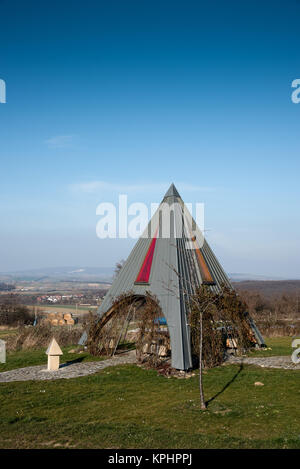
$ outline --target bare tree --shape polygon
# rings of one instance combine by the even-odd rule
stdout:
[[[199,363],[199,392],[201,409],[205,410],[207,406],[205,399],[203,385],[203,368],[218,366],[224,361],[227,346],[233,347],[238,351],[242,351],[247,349],[255,344],[256,340],[253,335],[249,321],[246,314],[247,306],[232,288],[224,284],[219,286],[218,292],[214,292],[209,285],[197,285],[195,280],[189,281],[178,273],[174,267],[168,266],[175,272],[179,279],[179,294],[186,298],[186,306],[188,313],[187,318],[191,333],[192,350],[198,355]],[[176,287],[171,287],[165,284],[165,288],[169,291],[178,296],[178,291]]]
[[[206,409],[206,402],[204,397],[203,382],[203,362],[202,358],[203,352],[203,312],[201,308],[200,315],[199,326],[200,330],[199,349],[199,385],[200,401],[201,409],[204,410]]]
[[[207,287],[198,287],[195,282],[189,282],[185,279],[186,286],[195,293],[192,295],[182,286],[184,282],[180,281],[182,279],[178,271],[174,267],[169,265],[169,266],[175,273],[179,279],[181,285],[180,292],[186,298],[191,299],[187,303],[187,309],[190,310],[190,317],[192,309],[198,313],[196,321],[190,325],[191,328],[195,328],[199,334],[199,392],[201,409],[205,410],[207,406],[204,396],[203,383],[203,315],[214,306],[217,300],[217,296],[210,295]],[[176,294],[173,288],[165,285],[166,290]],[[202,293],[206,292],[205,299],[201,293]],[[221,287],[220,294],[223,294],[223,289]],[[192,277],[196,278],[195,275]]]
[[[191,296],[191,308],[198,313],[197,319],[194,323],[190,324],[192,329],[194,326],[199,332],[199,385],[200,405],[202,410],[205,410],[207,407],[204,395],[203,384],[203,317],[207,311],[215,308],[215,304],[217,300],[217,297],[213,297],[204,289],[199,288],[195,294]]]
[[[114,280],[118,276],[125,262],[124,258],[123,260],[122,258],[120,261],[116,263],[114,271]]]

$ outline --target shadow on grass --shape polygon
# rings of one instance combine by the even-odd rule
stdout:
[[[84,357],[79,357],[79,358],[72,360],[66,362],[60,365],[60,368],[66,367],[73,364],[80,363],[83,361]]]
[[[244,367],[243,363],[241,363],[239,369],[236,373],[231,379],[221,390],[208,400],[207,399],[206,404],[207,406],[223,393],[236,379],[241,372],[242,372]]]

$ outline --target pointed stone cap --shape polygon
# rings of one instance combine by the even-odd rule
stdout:
[[[174,197],[181,198],[180,195],[177,190],[174,184],[172,183],[169,188],[164,197],[165,198],[170,197]]]
[[[63,353],[60,347],[54,337],[53,336],[52,340],[49,345],[46,352],[47,355],[52,355],[56,356],[58,355],[62,355]]]

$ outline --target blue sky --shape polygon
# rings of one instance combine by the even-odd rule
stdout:
[[[127,191],[129,201],[159,202],[170,184],[174,181],[185,202],[205,202],[205,224],[208,240],[227,271],[300,278],[299,164],[300,142],[300,106],[291,102],[291,82],[300,76],[299,1],[155,1],[54,1],[50,2],[1,0],[0,5],[1,18],[0,41],[0,78],[5,80],[7,88],[7,104],[0,104],[0,217],[0,271],[69,265],[94,266],[110,266],[128,255],[135,240],[101,240],[96,237],[96,207],[100,202],[117,200],[118,194]]]

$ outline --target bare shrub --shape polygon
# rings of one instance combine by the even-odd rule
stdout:
[[[281,337],[285,336],[292,337],[296,335],[300,335],[300,322],[294,320],[292,324],[282,320],[274,320],[274,318],[269,319],[261,321],[257,320],[257,324],[262,334],[266,337]]]
[[[267,297],[265,295],[255,291],[239,290],[240,297],[247,303],[249,313],[255,320],[257,325],[264,336],[268,337],[291,336],[300,334],[300,302],[299,295],[295,293],[287,293],[279,295],[275,288],[277,282],[274,282],[274,292]]]
[[[227,347],[226,343],[228,339],[235,342],[237,351],[242,352],[248,349],[255,344],[255,339],[251,330],[245,311],[247,311],[247,305],[242,301],[234,290],[224,287],[220,293],[214,293],[206,286],[202,285],[192,297],[190,304],[190,318],[191,334],[192,352],[196,360],[199,355],[199,346],[200,342],[199,338],[200,330],[199,324],[200,316],[200,312],[204,311],[202,323],[203,333],[203,346],[202,355],[204,367],[209,368],[220,365],[224,360]]]
[[[157,367],[162,361],[159,356],[159,347],[164,343],[168,342],[170,338],[161,333],[158,318],[162,316],[161,308],[159,307],[157,299],[149,293],[144,296],[138,296],[131,292],[118,296],[109,311],[99,318],[90,326],[88,335],[87,346],[90,353],[94,355],[113,355],[119,345],[123,343],[129,338],[128,329],[130,322],[134,321],[136,328],[136,332],[131,336],[131,340],[135,340],[137,358],[139,362],[143,363],[148,362],[151,367]]]
[[[87,348],[92,355],[113,355],[119,343],[125,340],[124,339],[126,334],[126,323],[129,323],[131,319],[130,315],[134,312],[133,309],[135,302],[134,298],[132,294],[123,294],[116,299],[109,311],[104,314],[101,318],[97,317],[94,320],[90,317],[91,322],[88,331]]]
[[[136,344],[137,358],[140,363],[148,363],[153,368],[160,367],[164,360],[161,359],[159,352],[160,346],[164,346],[168,349],[170,349],[170,342],[169,333],[163,334],[160,328],[158,318],[163,316],[162,311],[159,305],[157,298],[149,293],[146,293],[145,300],[138,313],[137,319],[138,327],[138,334]]]
[[[88,328],[92,323],[93,325],[98,317],[98,315],[92,310],[88,310],[90,311],[86,314],[80,315],[77,318],[77,324],[79,324],[83,326]]]
[[[34,319],[34,317],[30,310],[25,306],[12,303],[6,303],[0,305],[0,325],[15,326],[21,325],[32,324]]]
[[[37,349],[47,347],[53,335],[61,347],[77,344],[83,331],[82,327],[73,326],[55,327],[42,324],[37,326],[27,326],[19,328],[19,333],[8,338],[7,343],[7,349],[13,351],[29,349]]]

